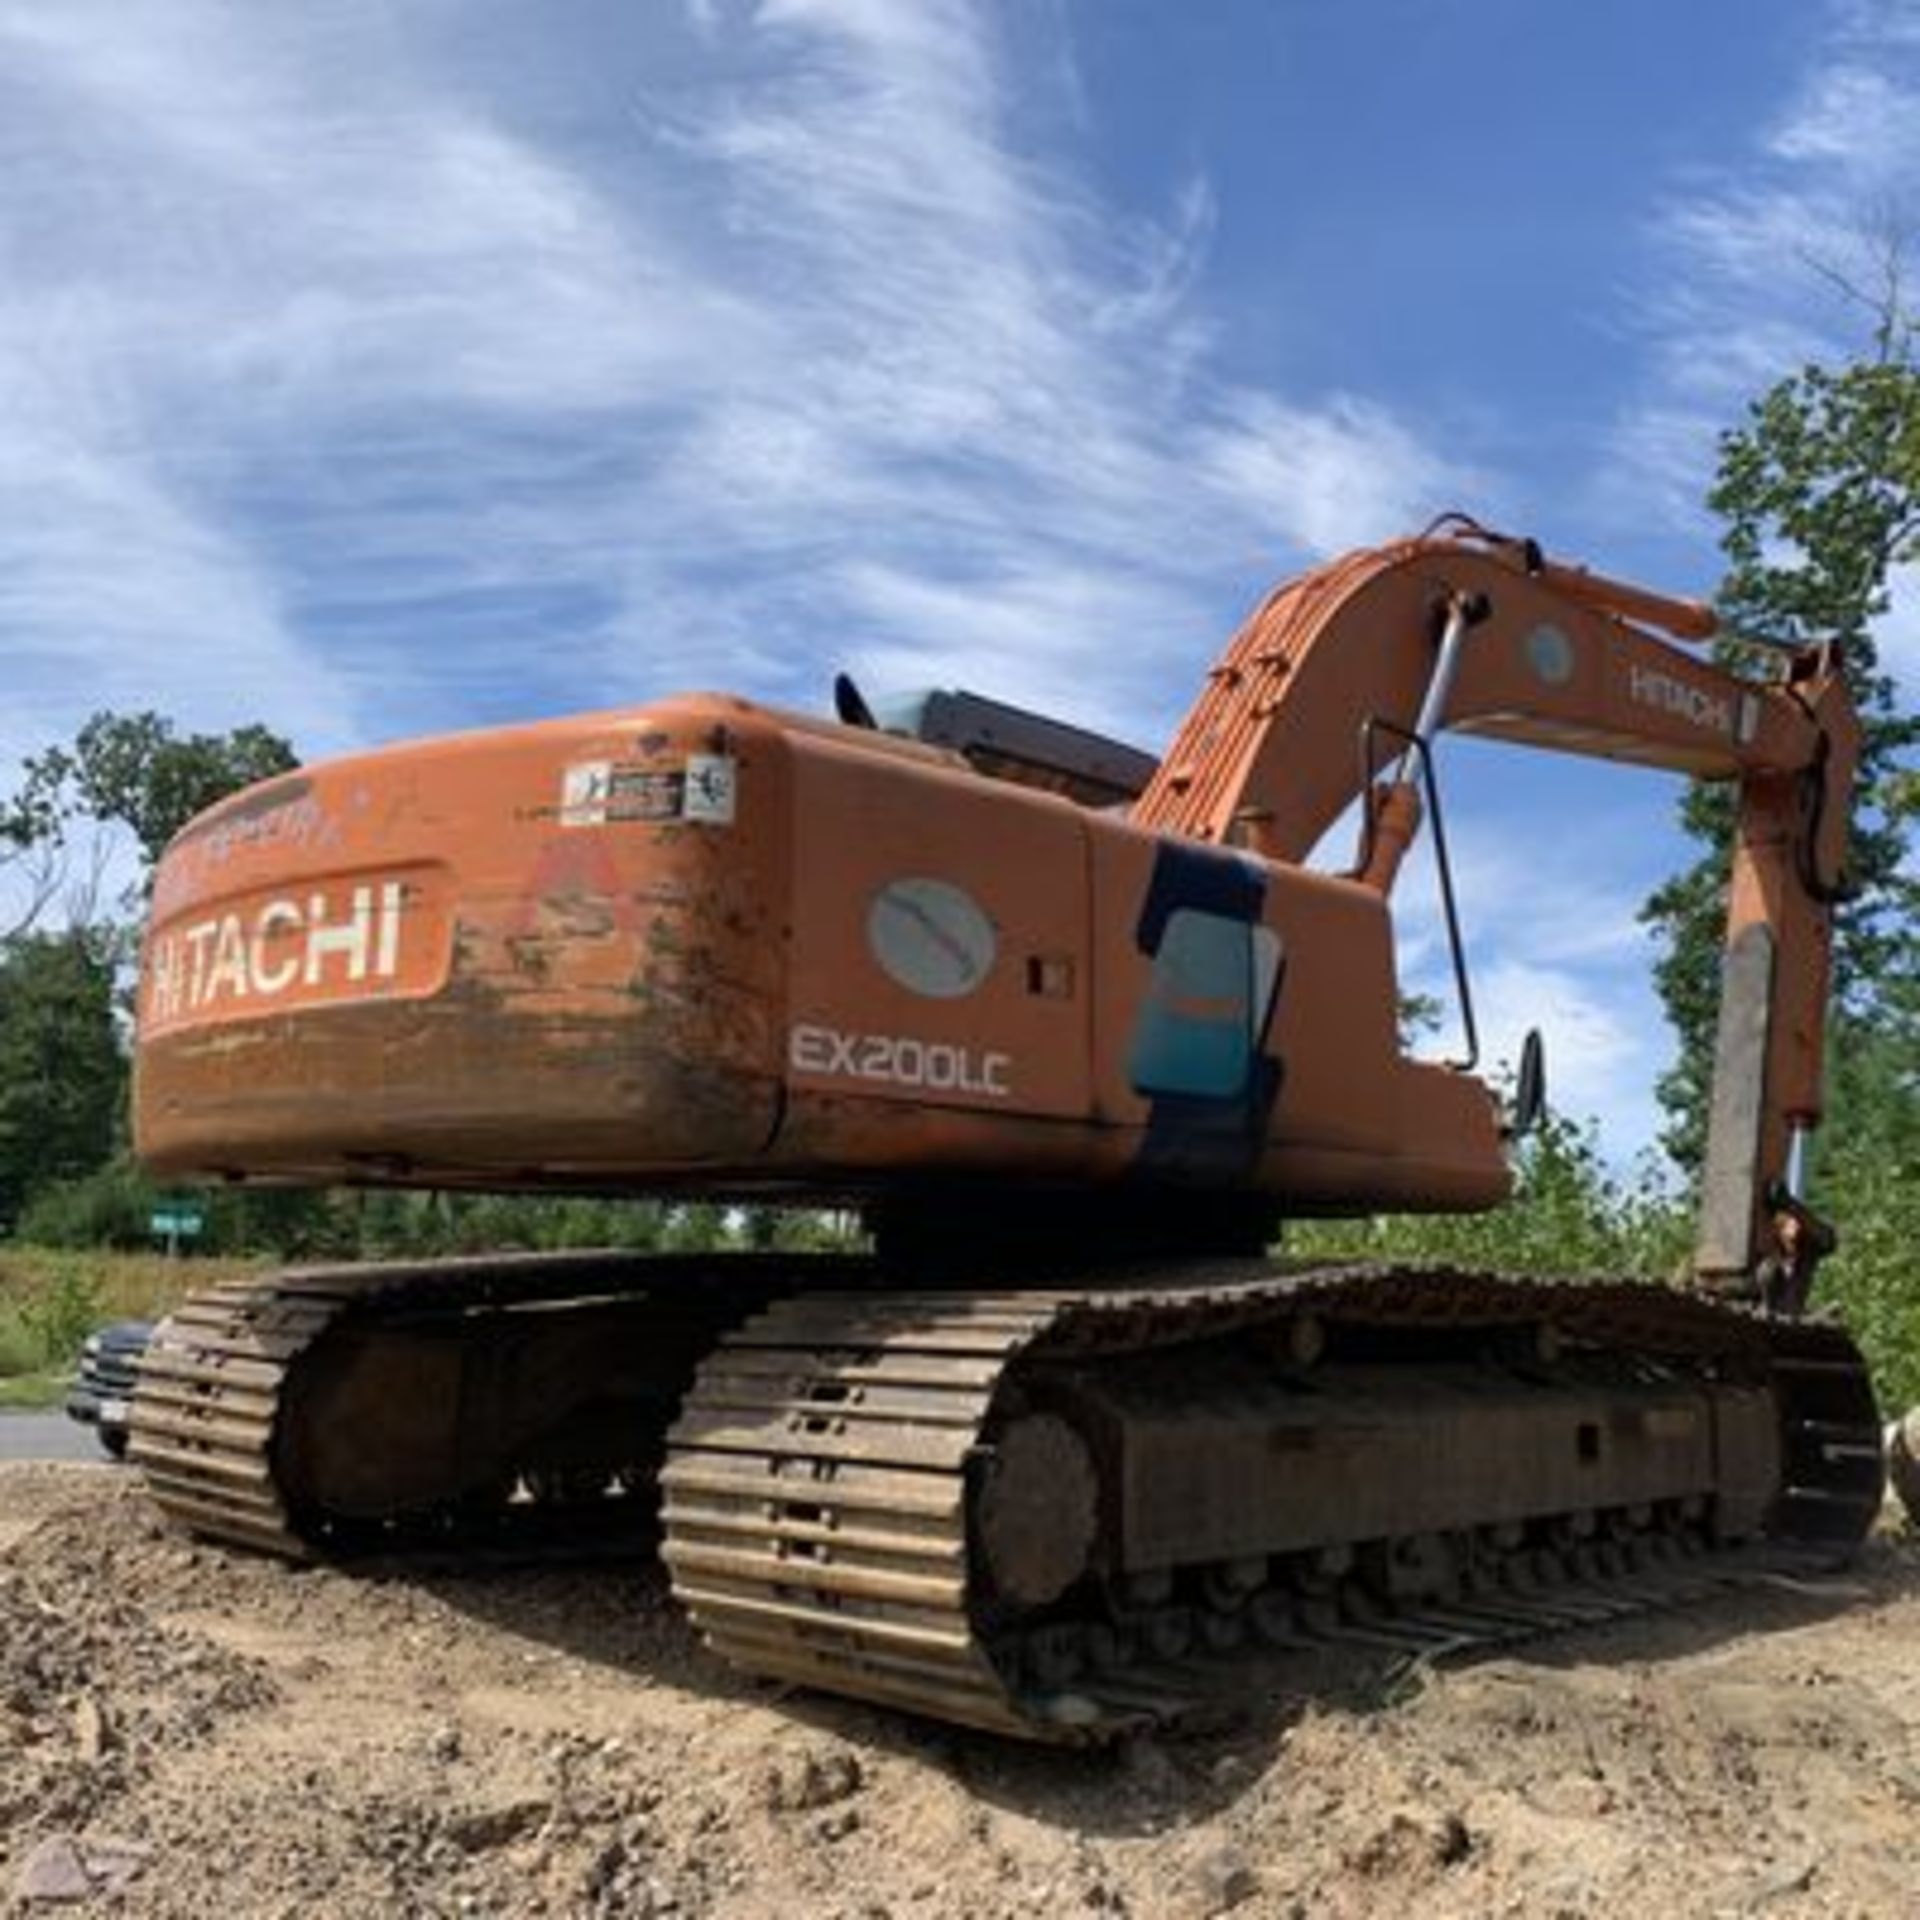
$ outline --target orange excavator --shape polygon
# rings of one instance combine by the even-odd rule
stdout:
[[[834,723],[708,694],[403,745],[314,766],[237,794],[188,825],[159,867],[140,980],[135,1137],[150,1170],[177,1179],[662,1195],[859,1209],[870,1253],[660,1256],[584,1254],[296,1269],[195,1295],[164,1323],[134,1397],[131,1450],[165,1511],[210,1537],[293,1556],[555,1549],[656,1526],[675,1592],[712,1648],[755,1672],[1041,1739],[1090,1740],[1185,1713],[1245,1651],[1332,1633],[1453,1645],[1689,1597],[1753,1555],[1841,1551],[1865,1534],[1882,1493],[1880,1430],[1862,1358],[1842,1329],[1801,1312],[1831,1233],[1800,1193],[1806,1136],[1820,1116],[1822,1018],[1858,734],[1834,649],[1792,650],[1750,679],[1687,649],[1716,632],[1711,610],[1608,580],[1456,518],[1287,583],[1239,631],[1159,763],[1078,729],[964,695],[935,694],[886,727],[844,681]],[[1412,1060],[1401,1045],[1390,902],[1402,856],[1427,816],[1465,992],[1430,747],[1447,728],[1737,783],[1724,980],[1694,1285],[1270,1258],[1289,1216],[1493,1208],[1541,1083],[1531,1045],[1509,1104],[1464,1064]],[[1306,863],[1356,805],[1361,845],[1350,873]]]

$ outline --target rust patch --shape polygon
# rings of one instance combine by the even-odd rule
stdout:
[[[506,922],[504,932],[508,941],[539,935],[545,909],[555,909],[575,925],[585,902],[597,898],[604,910],[604,929],[637,934],[641,931],[639,905],[627,891],[610,847],[596,835],[555,835],[543,842],[527,883]]]
[[[142,1049],[135,1105],[138,1149],[151,1165],[177,1173],[234,1165],[270,1177],[283,1168],[327,1178],[355,1177],[375,1155],[396,1170],[390,1177],[432,1185],[443,1168],[481,1181],[507,1171],[541,1185],[541,1168],[598,1167],[612,1177],[634,1179],[704,1164],[750,1165],[764,1149],[775,1125],[779,1083],[775,1075],[705,1054],[689,1061],[674,1050],[686,1034],[679,1018],[650,1016],[628,1002],[599,1010],[542,1008],[531,991],[508,997],[471,979],[421,1003],[337,1007],[320,1019],[263,1020],[245,1035],[195,1030],[149,1040]]]

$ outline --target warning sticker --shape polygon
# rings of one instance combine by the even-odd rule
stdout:
[[[608,762],[598,761],[576,764],[565,769],[562,786],[561,824],[568,827],[596,826],[604,823],[612,769]]]
[[[692,755],[683,769],[600,761],[577,763],[564,770],[560,822],[566,827],[592,827],[623,823],[656,823],[680,820],[710,825],[731,825],[735,817],[736,762],[729,756]]]
[[[687,785],[686,776],[678,770],[642,769],[620,767],[612,772],[607,818],[617,821],[661,821],[681,818],[683,797]]]
[[[686,786],[683,811],[685,819],[729,826],[735,818],[736,764],[732,757],[720,755],[690,755],[686,767]]]

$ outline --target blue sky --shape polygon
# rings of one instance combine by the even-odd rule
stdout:
[[[1210,0],[331,0],[298,9],[242,0],[0,0],[0,760],[66,737],[94,706],[156,706],[195,728],[266,719],[309,753],[709,685],[816,707],[839,665],[875,691],[966,684],[1160,744],[1244,609],[1277,576],[1458,506],[1613,572],[1703,591],[1717,570],[1702,497],[1718,429],[1800,358],[1857,347],[1865,325],[1814,264],[1853,268],[1850,234],[1887,218],[1920,225],[1920,0],[1620,0],[1588,8],[1529,0]],[[1616,1156],[1648,1138],[1665,1044],[1633,908],[1680,853],[1660,779],[1460,742],[1444,758],[1483,1019],[1498,1053],[1530,1022],[1546,1027],[1561,1104],[1599,1117]],[[1920,595],[1904,582],[1884,643],[1908,693],[1920,684]],[[1407,901],[1409,974],[1432,977],[1431,920]]]

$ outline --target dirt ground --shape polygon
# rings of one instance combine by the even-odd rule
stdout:
[[[1920,1546],[1887,1537],[1844,1577],[1732,1593],[1698,1615],[1621,1622],[1441,1673],[1395,1671],[1345,1655],[1267,1675],[1220,1730],[1093,1755],[1032,1750],[736,1678],[706,1655],[674,1614],[657,1573],[634,1567],[372,1579],[288,1568],[191,1544],[157,1523],[129,1475],[95,1467],[0,1465],[0,1913],[50,1914],[62,1889],[123,1915],[523,1915],[749,1916],[1288,1915],[1905,1914],[1920,1910]]]

